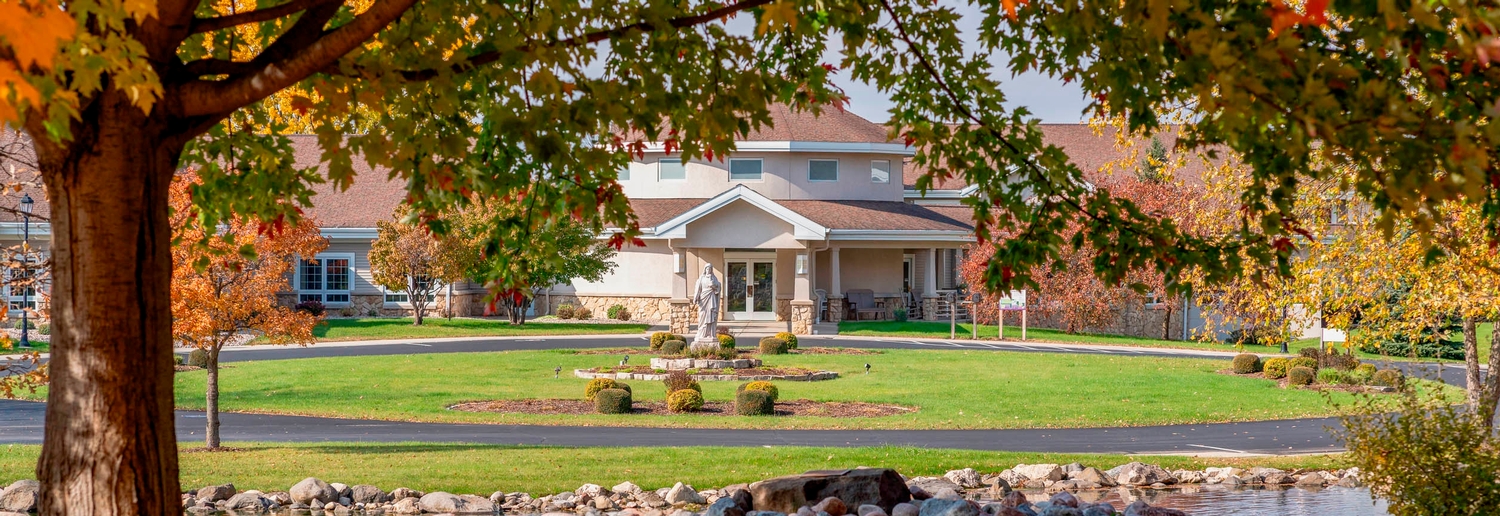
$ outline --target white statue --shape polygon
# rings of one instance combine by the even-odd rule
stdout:
[[[695,338],[691,346],[694,350],[704,347],[718,348],[717,327],[721,284],[714,274],[712,266],[706,264],[701,275],[696,284],[694,294],[694,299],[699,315],[698,320],[699,324]]]

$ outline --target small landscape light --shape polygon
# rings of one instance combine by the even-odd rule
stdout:
[[[627,354],[625,355],[624,355],[620,363],[621,366],[627,365],[629,361],[630,356]]]
[[[864,366],[865,370],[865,374],[869,374],[871,368],[871,364],[867,363]]]
[[[554,377],[555,379],[559,378],[560,373],[561,369],[560,365],[554,369]]]

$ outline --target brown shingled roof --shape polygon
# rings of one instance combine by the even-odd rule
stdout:
[[[957,206],[952,207],[920,206],[898,201],[866,201],[780,200],[775,202],[829,229],[965,231],[972,229],[972,213],[967,207]],[[700,198],[656,198],[652,199],[631,199],[631,207],[639,218],[640,226],[644,228],[654,227],[691,210],[709,200]]]
[[[329,182],[311,185],[315,193],[311,200],[313,205],[307,212],[322,228],[372,228],[380,221],[389,220],[396,207],[403,203],[407,196],[406,183],[399,179],[390,179],[386,170],[372,170],[361,156],[355,156],[351,159],[356,176],[347,190],[339,191]],[[315,136],[309,135],[291,135],[295,163],[299,166],[317,166],[321,160],[322,149]],[[326,177],[327,165],[321,164],[318,172]]]
[[[1040,124],[1044,144],[1058,145],[1080,169],[1086,173],[1097,172],[1105,165],[1124,156],[1125,152],[1115,147],[1115,128],[1105,127],[1100,134],[1095,134],[1093,128],[1086,124]],[[925,173],[925,168],[917,166],[908,157],[903,168],[903,179],[905,187],[909,189],[915,188],[916,179]],[[967,186],[966,180],[960,176],[935,182],[930,188],[938,190],[958,190]],[[1189,159],[1180,173],[1190,180],[1202,175],[1203,169],[1201,161]],[[1175,131],[1166,130],[1158,138],[1170,151],[1176,142]],[[1139,142],[1141,156],[1145,151],[1145,145],[1149,143],[1149,139]]]
[[[872,122],[850,111],[827,107],[818,116],[808,112],[795,112],[785,105],[773,105],[768,108],[773,125],[753,132],[741,141],[805,141],[851,143],[889,143],[888,129],[883,125]]]

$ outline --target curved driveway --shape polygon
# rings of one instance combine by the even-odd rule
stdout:
[[[223,440],[298,442],[339,441],[411,441],[570,446],[857,446],[896,445],[938,448],[1073,453],[1186,454],[1224,453],[1283,454],[1342,451],[1341,445],[1328,433],[1338,420],[1327,418],[1234,423],[1122,428],[994,430],[776,430],[681,429],[617,427],[603,433],[596,427],[421,423],[228,413],[223,414]],[[309,347],[251,347],[227,349],[220,359],[227,362],[324,357],[640,346],[646,339],[641,336],[585,336],[577,337],[481,338],[323,343]],[[1234,353],[1176,349],[981,341],[953,341],[889,338],[820,337],[803,337],[803,345],[887,349],[952,349],[1132,355],[1137,356],[1228,359]],[[40,443],[45,405],[41,403],[5,400],[0,401],[0,443]],[[179,440],[191,442],[201,439],[202,412],[180,411],[176,414]],[[1462,367],[1410,364],[1412,372],[1440,372],[1446,382],[1463,384]]]

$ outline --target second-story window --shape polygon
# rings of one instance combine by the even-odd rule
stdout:
[[[680,159],[671,158],[673,159],[664,158],[659,160],[659,180],[665,181],[672,180],[686,180],[685,166]]]
[[[890,180],[890,161],[886,160],[872,160],[871,165],[871,181],[874,183],[888,183]]]
[[[630,165],[626,165],[618,170],[617,176],[617,180],[621,181],[630,180],[630,175],[631,169]]]
[[[824,160],[814,159],[808,162],[808,181],[831,182],[838,180],[838,160]]]
[[[729,179],[733,181],[738,180],[758,181],[762,179],[762,173],[763,163],[761,159],[729,159]]]

